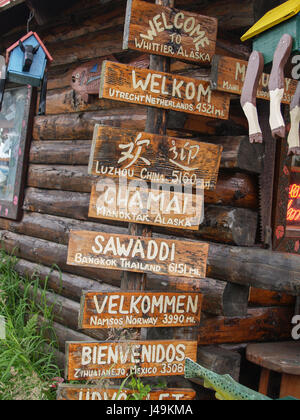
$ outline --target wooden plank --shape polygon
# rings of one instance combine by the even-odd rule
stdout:
[[[114,100],[159,108],[220,119],[228,119],[229,115],[229,111],[230,99],[229,95],[211,90],[209,81],[200,80],[147,69],[137,69],[131,66],[105,61],[103,64],[100,88],[100,98],[104,98]]]
[[[130,291],[126,292],[121,291],[116,293],[106,292],[102,293],[98,292],[84,292],[82,296],[79,317],[79,329],[124,328],[143,328],[166,327],[177,327],[196,326],[200,322],[202,301],[203,295],[196,293],[173,292],[169,293],[139,292]]]
[[[137,0],[127,0],[127,8],[125,22],[123,48],[136,50],[148,53],[161,55],[176,59],[194,62],[201,64],[209,64],[215,52],[217,35],[218,24],[217,19],[176,9],[155,4],[156,5]]]
[[[184,362],[186,357],[190,358],[195,361],[197,356],[197,342],[184,340],[164,340],[160,341],[151,341],[121,342],[117,343],[105,342],[88,343],[66,342],[66,363],[65,378],[68,380],[98,380],[105,376],[105,378],[125,378],[131,373],[136,374],[140,377],[165,376],[176,376],[184,374]]]
[[[245,79],[248,65],[247,61],[221,56],[214,56],[212,64],[212,70],[211,77],[213,90],[239,95],[241,95],[243,86]],[[257,98],[266,100],[270,100],[270,96],[268,86],[270,75],[263,73],[258,86],[257,94]],[[292,79],[286,78],[285,81],[285,91],[282,102],[285,104],[290,104],[297,87],[297,81]]]
[[[118,400],[127,400],[128,396],[139,392],[126,389],[126,388],[119,391],[119,388],[108,388],[95,385],[88,385],[84,386],[78,385],[71,385],[59,384],[57,392],[57,400],[64,400],[68,401],[73,400],[86,401],[90,400],[94,401],[101,400],[107,400],[111,401]],[[179,400],[195,400],[196,392],[191,389],[169,388],[161,390],[151,391],[146,398],[148,400]]]
[[[117,270],[141,273],[153,273],[166,276],[171,275],[177,277],[181,277],[204,278],[206,274],[206,264],[209,246],[204,243],[175,241],[171,240],[152,239],[134,236],[108,234],[95,232],[81,231],[72,231],[70,235],[67,264],[72,265],[86,267],[104,268],[110,270]]]
[[[187,191],[183,186],[178,186],[177,191],[170,191],[170,187],[163,190],[148,188],[147,183],[144,182],[145,186],[139,185],[128,185],[126,179],[122,182],[114,182],[107,178],[99,178],[96,185],[92,186],[91,196],[89,210],[89,217],[115,221],[120,221],[128,223],[135,223],[154,226],[172,227],[177,229],[198,230],[204,218],[204,198],[203,189],[197,189],[196,195],[192,193],[192,187]]]
[[[198,182],[204,182],[204,187],[208,189],[215,189],[222,153],[222,146],[198,142],[187,139],[182,139],[145,133],[134,130],[120,130],[115,128],[96,125],[95,127],[89,165],[89,173],[97,176],[102,175],[113,177],[124,176],[128,179],[141,179],[146,181],[157,182],[161,184],[187,184],[196,186]]]

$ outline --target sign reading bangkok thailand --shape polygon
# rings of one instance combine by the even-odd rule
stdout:
[[[217,145],[195,141],[188,139],[182,139],[139,132],[134,130],[121,130],[117,128],[96,125],[95,127],[89,165],[89,174],[114,178],[119,177],[125,177],[129,179],[137,179],[165,184],[202,186],[206,189],[214,189],[217,182],[223,147]]]
[[[177,59],[205,64],[210,63],[212,58],[215,53],[218,24],[217,19],[171,8],[136,0],[128,0],[125,24],[123,49],[129,49],[128,48],[152,54],[163,55]]]
[[[172,292],[131,292],[108,293],[104,292],[84,292],[82,296],[79,317],[79,329],[120,328],[165,327],[180,327],[195,326],[200,323],[202,299],[202,295],[198,293]]]
[[[84,231],[71,231],[70,234],[67,264],[71,265],[116,270],[129,271],[141,273],[154,273],[158,275],[199,278],[205,278],[206,272],[209,244],[196,242],[186,241],[154,239],[125,235],[110,234]]]
[[[233,58],[216,55],[213,59],[212,64],[211,83],[212,89],[233,94],[241,95],[246,75],[248,65],[247,61],[240,60]],[[268,87],[270,76],[271,75],[263,73],[258,85],[257,98],[261,99],[270,100],[269,88]],[[297,81],[292,79],[286,78],[285,81],[285,90],[282,102],[289,105],[295,93],[297,86]]]
[[[116,63],[108,61],[103,62],[100,86],[100,98],[101,98],[160,108],[220,119],[228,119],[229,115],[230,95],[220,92],[211,90],[210,82],[167,73],[158,72],[146,69],[138,69],[128,65]]]
[[[66,363],[65,378],[68,380],[98,380],[104,377],[108,379],[117,378],[124,378],[131,374],[134,374],[140,377],[163,376],[173,376],[184,375],[184,367],[186,357],[196,361],[197,349],[197,341],[183,340],[163,340],[161,341],[151,341],[121,342],[117,343],[109,342],[89,342],[85,343],[79,342],[66,342]]]
[[[132,395],[136,391],[125,389],[119,390],[119,388],[107,388],[95,385],[70,385],[62,384],[58,386],[57,399],[60,400],[76,400],[81,401],[114,400],[127,400],[128,396]],[[191,389],[182,389],[178,388],[174,389],[170,388],[159,390],[151,391],[146,398],[146,400],[172,400],[176,401],[185,400],[195,400],[196,392]]]

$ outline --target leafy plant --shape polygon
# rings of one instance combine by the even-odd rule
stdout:
[[[119,397],[121,393],[124,389],[126,384],[128,383],[128,385],[127,389],[128,389],[133,392],[128,394],[127,399],[128,400],[143,400],[147,399],[150,393],[153,389],[164,389],[167,387],[166,383],[160,381],[155,385],[144,384],[141,380],[141,379],[133,375],[129,375],[122,383],[119,389],[116,400],[118,400]]]

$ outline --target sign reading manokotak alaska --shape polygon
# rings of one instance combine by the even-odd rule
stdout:
[[[218,23],[217,19],[210,17],[166,7],[159,5],[137,0],[128,0],[125,24],[123,49],[129,49],[128,48],[152,54],[161,55],[186,61],[196,62],[200,64],[206,64],[210,63],[215,52],[217,35]]]

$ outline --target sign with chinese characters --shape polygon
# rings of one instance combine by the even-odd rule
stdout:
[[[212,89],[233,94],[241,95],[246,75],[248,65],[247,61],[240,60],[233,58],[215,55],[212,62],[211,83]],[[257,98],[266,100],[270,100],[269,88],[268,87],[270,76],[271,75],[263,73],[258,86],[257,94]],[[297,86],[297,82],[298,81],[286,78],[285,81],[285,93],[282,102],[286,104],[290,104],[292,98],[295,93]]]
[[[291,182],[289,190],[289,197],[287,213],[287,227],[296,228],[300,226],[300,172],[296,172],[291,172]],[[300,238],[300,231],[298,234]],[[297,169],[299,168],[294,168]]]
[[[127,0],[127,7],[124,34],[123,48],[136,50],[152,54],[162,55],[176,59],[194,62],[201,64],[206,64],[210,63],[215,52],[217,35],[218,23],[217,19],[171,8],[136,0]]]
[[[100,178],[92,188],[89,210],[89,217],[140,224],[161,226],[191,230],[198,230],[204,218],[204,189],[197,188],[194,195],[191,186],[175,185],[175,191],[171,191],[171,187],[167,186],[162,189],[157,189],[157,183],[148,188],[146,181],[132,181],[128,183],[127,179],[113,180],[109,178]]]
[[[220,119],[228,119],[230,102],[230,96],[224,93],[211,90],[210,82],[167,73],[158,72],[146,69],[138,69],[134,67],[122,64],[106,61],[103,63],[100,87],[100,98],[102,98],[135,104],[160,108]]]
[[[202,295],[198,293],[172,292],[131,292],[106,293],[108,292],[83,292],[80,309],[79,320],[79,329],[123,328],[180,327],[197,326],[200,322],[202,299]]]
[[[154,239],[150,238],[125,235],[110,234],[84,231],[71,231],[69,240],[68,255],[67,263],[70,265],[99,268],[113,270],[129,271],[141,273],[154,273],[158,275],[162,275],[180,277],[205,278],[209,245],[205,243],[186,241]]]
[[[57,396],[57,400],[96,401],[116,401],[114,400],[126,401],[128,396],[139,392],[126,389],[121,390],[118,388],[108,388],[97,385],[72,385],[60,384],[58,387]],[[161,390],[151,391],[145,399],[146,400],[171,400],[175,401],[188,400],[194,400],[196,396],[196,392],[191,389],[182,389],[178,388],[174,389],[170,388],[166,388]]]
[[[185,358],[189,358],[196,361],[197,349],[197,341],[182,340],[165,340],[161,341],[149,341],[121,342],[117,343],[109,342],[89,342],[85,343],[79,342],[66,342],[66,365],[65,378],[68,380],[99,380],[104,377],[107,379],[118,378],[124,378],[131,374],[141,377],[166,376],[179,376],[184,375]]]
[[[112,178],[119,177],[125,177],[129,179],[137,179],[164,184],[203,186],[207,189],[215,189],[223,150],[222,146],[194,141],[189,139],[182,139],[156,135],[130,130],[121,130],[117,128],[96,125],[95,127],[89,165],[89,174],[107,176]]]

